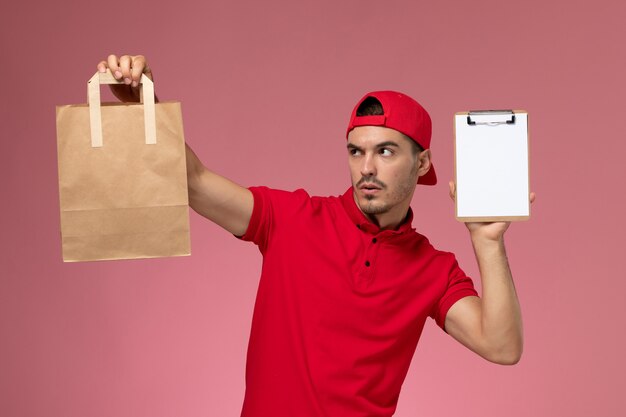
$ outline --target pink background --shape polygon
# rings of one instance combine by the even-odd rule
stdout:
[[[624,123],[626,3],[618,0],[505,2],[501,1],[263,1],[87,2],[63,0],[54,2],[3,2],[0,14],[0,79],[2,225],[0,263],[0,416],[237,416],[244,391],[245,353],[261,259],[257,249],[192,214],[192,257],[135,261],[62,264],[60,251],[54,105],[85,102],[86,82],[107,53],[144,53],[152,63],[159,98],[182,101],[187,140],[210,168],[244,185],[266,185],[286,189],[305,188],[313,194],[340,194],[349,184],[343,134],[352,105],[368,89],[399,89],[417,98],[430,110],[434,123],[433,153],[441,182],[436,188],[420,188],[414,199],[415,225],[439,247],[456,252],[462,266],[471,276],[478,277],[467,233],[455,220],[445,184],[452,175],[452,113],[477,108],[524,108],[530,113],[532,189],[539,195],[530,222],[513,225],[507,235],[508,251],[524,313],[526,344],[522,362],[511,368],[486,363],[448,337],[429,321],[400,397],[397,416],[621,416],[626,344],[624,330],[626,277],[623,271],[626,131]]]

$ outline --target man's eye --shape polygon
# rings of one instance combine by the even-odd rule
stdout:
[[[355,156],[360,155],[360,151],[357,149],[350,149],[349,152],[349,154]]]
[[[390,156],[394,153],[389,149],[387,148],[384,148],[380,149],[379,153],[384,156]]]

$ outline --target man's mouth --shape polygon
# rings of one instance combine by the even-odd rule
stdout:
[[[354,185],[364,196],[373,198],[375,196],[381,191],[386,188],[385,184],[375,178],[369,178],[363,177]]]
[[[382,189],[380,186],[373,184],[362,184],[359,188],[361,192],[364,196],[368,198],[372,198],[377,195],[381,190]]]
[[[360,187],[360,189],[365,190],[379,190],[382,188],[374,184],[362,184]]]

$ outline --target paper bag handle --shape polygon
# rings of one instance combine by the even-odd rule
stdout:
[[[88,81],[88,102],[90,113],[91,139],[92,147],[103,147],[101,115],[101,109],[100,86],[103,84],[122,84],[122,81],[115,79],[108,68],[106,73],[96,72],[92,78]],[[143,73],[139,82],[142,84],[141,98],[144,108],[145,136],[145,144],[156,144],[156,125],[155,110],[154,87],[153,82]]]

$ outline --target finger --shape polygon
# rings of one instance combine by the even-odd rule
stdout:
[[[107,62],[103,60],[104,61],[100,61],[97,65],[97,70],[101,73],[107,72],[106,71],[108,67]]]
[[[151,80],[153,80],[153,75],[151,69],[148,65],[147,60],[145,63],[145,67],[143,73]]]
[[[141,76],[144,71],[147,67],[146,64],[146,60],[144,56],[140,55],[132,57],[131,79],[132,81],[132,86],[134,87],[138,86]]]
[[[119,68],[119,61],[117,56],[112,54],[108,56],[107,60],[108,66],[114,76],[118,80],[122,78],[122,73]]]
[[[131,66],[132,60],[130,56],[128,55],[123,55],[122,57],[121,55],[119,62],[120,66],[120,70],[122,74],[123,80],[125,84],[130,85],[132,81],[131,76]]]
[[[455,183],[454,181],[450,181],[449,184],[449,193],[450,197],[454,202],[455,200]]]
[[[529,198],[530,198],[530,202],[531,204],[535,201],[536,197],[536,193],[532,192],[531,191]]]

